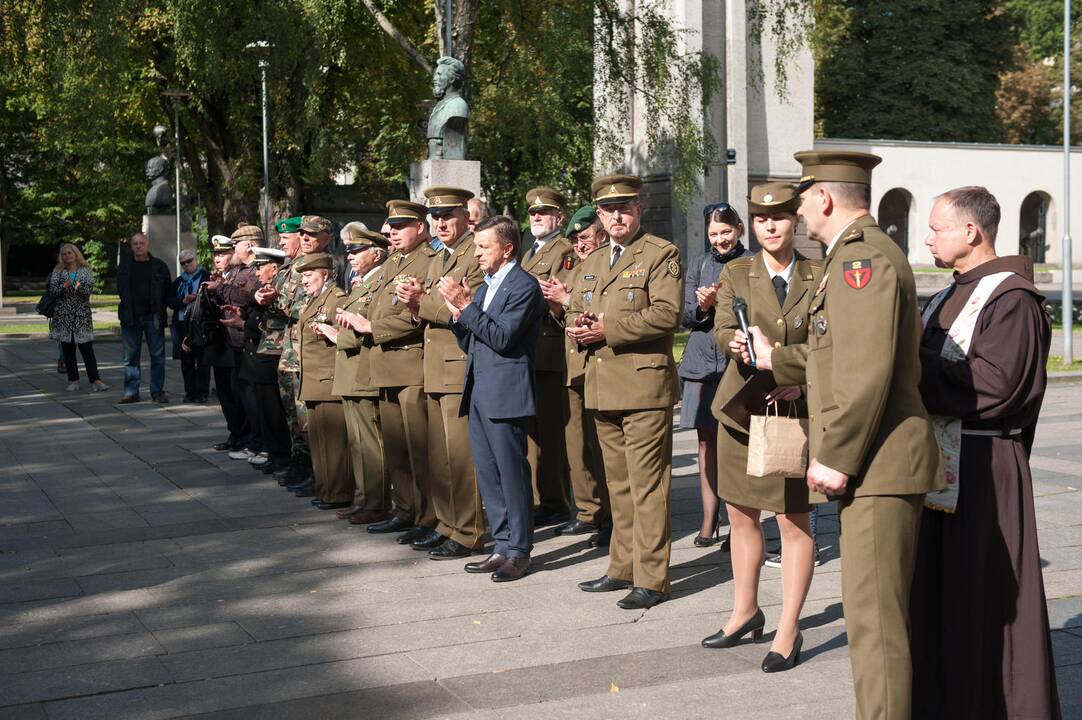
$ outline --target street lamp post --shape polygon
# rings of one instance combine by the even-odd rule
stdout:
[[[268,41],[262,40],[246,44],[245,49],[259,51],[262,55],[257,63],[261,73],[261,97],[262,131],[263,173],[263,229],[266,237],[270,238],[270,203],[268,129],[267,71],[269,64],[265,53],[273,46]]]
[[[175,263],[176,275],[179,276],[181,271],[179,257],[181,249],[181,196],[180,173],[181,158],[180,154],[179,115],[179,101],[190,96],[187,92],[176,90],[166,90],[163,94],[172,100],[174,114],[175,144],[175,185],[174,189],[175,209],[176,248],[175,257]]]
[[[1063,121],[1064,185],[1063,206],[1064,229],[1062,241],[1062,278],[1061,312],[1064,342],[1062,363],[1069,368],[1073,361],[1073,292],[1072,243],[1070,231],[1070,198],[1071,95],[1071,0],[1064,0],[1064,68],[1063,97],[1064,117]]]

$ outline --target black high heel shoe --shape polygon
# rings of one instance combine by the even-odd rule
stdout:
[[[693,542],[695,547],[709,547],[714,545],[719,542],[720,523],[720,519],[716,519],[713,531],[711,536],[704,536],[698,533]]]
[[[765,617],[761,609],[757,609],[754,615],[743,625],[731,635],[726,635],[723,629],[701,641],[702,647],[712,649],[720,649],[734,646],[748,633],[752,634],[753,641],[757,643],[761,641],[765,624]]]
[[[795,667],[799,662],[800,652],[802,644],[802,635],[799,631],[788,657],[783,657],[779,653],[772,651],[768,652],[762,663],[762,670],[766,673],[771,673],[785,671]]]

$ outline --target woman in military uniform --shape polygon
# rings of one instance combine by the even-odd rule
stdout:
[[[811,505],[805,478],[753,477],[747,475],[749,431],[721,410],[756,372],[730,351],[730,342],[739,325],[733,309],[734,298],[742,298],[747,304],[748,324],[762,327],[776,347],[806,342],[807,309],[820,280],[821,264],[805,259],[792,248],[800,198],[787,183],[770,183],[753,188],[749,202],[753,230],[762,249],[754,255],[730,261],[722,271],[717,297],[715,332],[716,344],[731,357],[711,409],[720,423],[718,434],[718,493],[725,501],[729,517],[732,565],[734,580],[734,609],[724,627],[701,643],[708,648],[730,647],[750,632],[756,640],[760,639],[766,621],[758,604],[758,580],[765,550],[760,516],[764,509],[776,513],[783,544],[783,607],[772,646],[762,666],[765,673],[789,669],[798,662],[801,643],[798,621],[813,573],[809,512]],[[782,416],[788,413],[791,403],[799,402],[803,391],[798,387],[781,387],[771,390],[765,401],[777,401]],[[762,406],[752,411],[763,413]]]

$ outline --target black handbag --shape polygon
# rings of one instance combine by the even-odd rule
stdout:
[[[50,291],[47,290],[40,298],[36,306],[36,312],[41,315],[47,318],[52,318],[54,314],[58,296]]]

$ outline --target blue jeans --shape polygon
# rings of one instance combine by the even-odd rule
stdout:
[[[150,381],[150,390],[152,397],[164,391],[165,372],[164,363],[164,331],[159,317],[154,316],[137,317],[133,326],[121,326],[124,369],[124,387],[123,391],[125,396],[139,396],[141,374],[140,367],[142,341],[145,334],[151,364]]]

